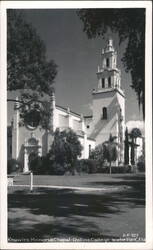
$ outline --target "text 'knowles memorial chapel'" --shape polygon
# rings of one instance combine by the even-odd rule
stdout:
[[[101,64],[98,68],[97,77],[97,88],[93,90],[92,95],[93,99],[92,104],[92,108],[93,112],[91,116],[86,116],[74,112],[69,108],[62,107],[56,104],[55,95],[53,92],[50,103],[52,112],[50,121],[52,124],[52,131],[46,131],[39,126],[31,123],[25,126],[20,126],[20,112],[16,104],[14,107],[14,114],[12,114],[12,121],[11,126],[8,127],[8,159],[12,158],[16,159],[22,164],[24,173],[29,170],[29,160],[31,155],[33,154],[41,156],[46,155],[50,148],[53,137],[53,133],[58,127],[60,131],[70,128],[74,130],[78,137],[83,147],[81,158],[88,158],[91,150],[95,148],[95,146],[102,143],[107,140],[108,140],[110,133],[117,138],[116,141],[118,144],[118,163],[124,161],[124,142],[125,120],[125,97],[121,87],[121,73],[117,66],[117,53],[114,48],[112,39],[109,39],[104,49],[102,49],[101,56]]]

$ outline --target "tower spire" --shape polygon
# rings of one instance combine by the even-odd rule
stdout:
[[[107,43],[105,49],[106,54],[108,52],[112,52],[110,51],[114,52],[113,41],[113,40],[110,36],[107,41]]]

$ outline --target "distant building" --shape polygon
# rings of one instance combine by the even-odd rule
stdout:
[[[29,170],[29,162],[32,155],[40,155],[38,156],[46,155],[50,147],[53,140],[53,133],[57,127],[61,130],[72,128],[76,133],[83,147],[81,158],[88,158],[89,156],[90,150],[94,149],[96,145],[108,140],[110,133],[117,138],[119,155],[118,162],[123,162],[124,156],[123,154],[124,148],[125,109],[125,97],[123,92],[121,89],[121,73],[117,66],[117,53],[113,46],[113,41],[109,39],[106,46],[102,51],[101,56],[101,64],[98,68],[97,76],[98,80],[97,89],[93,91],[93,112],[92,116],[85,116],[76,113],[67,108],[59,106],[55,103],[55,96],[53,92],[50,103],[52,112],[51,121],[52,131],[48,133],[39,126],[35,124],[30,124],[26,126],[20,126],[20,116],[19,111],[15,104],[14,109],[13,120],[11,125],[8,129],[8,158],[14,158],[19,160],[23,166],[23,171],[25,172]]]

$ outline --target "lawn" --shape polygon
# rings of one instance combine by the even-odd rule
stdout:
[[[111,174],[113,175],[105,174],[84,174],[80,175],[73,175],[75,176],[69,175],[58,176],[46,175],[34,175],[33,180],[33,184],[36,185],[42,185],[57,186],[61,186],[82,187],[87,187],[98,188],[113,184],[114,187],[115,183],[123,185],[126,184],[125,177],[128,182],[132,182],[134,177],[138,179],[144,178],[143,176],[145,175],[141,174],[136,175],[132,174]],[[16,175],[14,179],[14,184],[17,185],[29,185],[30,183],[30,175]]]
[[[143,174],[126,174],[122,175],[116,174],[113,175],[96,174],[92,175],[70,176],[34,176],[34,187],[34,191],[31,193],[28,187],[15,186],[8,189],[8,233],[9,241],[29,242],[68,241],[129,241],[144,241],[145,235],[145,178]],[[28,184],[29,180],[29,176],[16,176],[14,183],[15,185]],[[61,188],[47,188],[41,187],[45,185],[61,186]],[[82,187],[81,190],[66,188],[66,187]],[[95,191],[83,189],[84,187],[95,188]],[[96,188],[102,189],[97,191]],[[36,185],[41,185],[38,188]]]

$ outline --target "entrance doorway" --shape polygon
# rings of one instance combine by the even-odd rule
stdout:
[[[24,172],[29,172],[27,171],[32,170],[31,167],[32,162],[34,162],[34,161],[37,157],[42,155],[42,145],[41,145],[39,140],[35,138],[34,134],[32,133],[30,138],[29,139],[25,141],[24,148]]]

